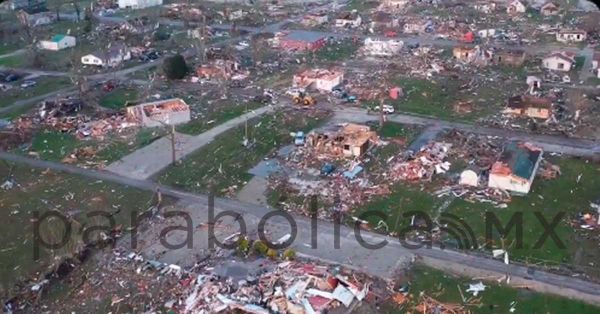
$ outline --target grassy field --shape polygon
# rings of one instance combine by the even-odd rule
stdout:
[[[39,273],[47,270],[49,266],[64,256],[70,255],[79,242],[81,234],[72,233],[70,242],[64,247],[52,251],[41,248],[39,261],[33,260],[33,238],[34,226],[33,213],[37,211],[42,214],[52,209],[69,216],[79,223],[74,225],[75,230],[80,226],[91,223],[97,226],[106,225],[108,219],[100,217],[88,217],[87,212],[100,211],[111,213],[116,225],[121,224],[124,231],[131,223],[131,212],[136,211],[140,212],[146,210],[151,204],[153,194],[123,186],[119,186],[99,181],[90,181],[77,176],[68,175],[47,170],[43,171],[34,170],[25,166],[0,162],[0,176],[3,182],[11,177],[14,187],[0,194],[0,203],[3,209],[0,216],[5,223],[2,234],[3,247],[0,251],[0,295],[5,298],[15,282],[35,276],[39,280]],[[40,235],[49,243],[58,243],[54,239],[60,239],[64,233],[64,226],[58,220],[46,219],[39,224]]]
[[[128,87],[126,88],[118,88],[114,90],[103,95],[99,101],[100,105],[106,108],[118,110],[124,107],[126,102],[131,101],[136,101],[138,98],[138,93],[137,89]]]
[[[551,295],[538,293],[524,289],[519,289],[488,282],[484,282],[486,289],[474,298],[471,293],[465,291],[471,285],[480,281],[462,277],[456,277],[425,266],[417,265],[411,269],[408,277],[409,287],[409,302],[404,309],[411,309],[420,303],[422,295],[426,295],[444,303],[459,304],[465,305],[465,309],[477,314],[494,313],[509,313],[513,307],[515,313],[544,313],[548,314],[557,313],[598,313],[599,308],[577,301]],[[403,310],[389,306],[383,310],[387,313],[405,313]],[[467,300],[472,299],[471,302],[464,302],[460,292]]]
[[[0,107],[6,107],[11,105],[18,100],[24,100],[49,93],[58,90],[68,87],[72,84],[69,78],[63,77],[43,77],[41,78],[33,79],[38,83],[33,87],[22,89],[19,82],[16,82],[13,88],[5,92],[0,93]]]
[[[214,103],[201,118],[195,119],[187,123],[177,127],[177,131],[185,134],[196,135],[204,132],[215,126],[222,124],[222,123],[240,116],[246,113],[246,109],[250,112],[254,109],[261,108],[264,104],[257,102],[248,102],[246,108],[246,103],[233,103],[229,102],[226,104]]]
[[[165,184],[195,192],[205,192],[211,180],[217,191],[224,193],[224,189],[234,186],[241,187],[252,177],[246,172],[263,158],[273,152],[280,146],[291,142],[290,132],[301,130],[307,131],[315,127],[321,120],[307,117],[301,114],[293,115],[285,115],[281,113],[277,113],[249,122],[249,138],[255,143],[248,148],[241,145],[244,135],[244,125],[221,135],[205,147],[187,157],[180,165],[170,166],[159,176],[158,181]]]
[[[600,180],[598,165],[581,160],[563,158],[552,161],[561,166],[562,175],[558,179],[550,180],[536,179],[529,194],[521,197],[515,196],[507,208],[497,208],[485,203],[470,203],[460,199],[437,198],[430,194],[431,188],[415,185],[399,184],[394,187],[391,195],[380,198],[356,210],[356,214],[371,210],[381,210],[387,215],[386,221],[390,231],[399,231],[408,226],[412,217],[402,217],[402,213],[413,210],[422,211],[433,217],[438,217],[441,212],[447,212],[460,218],[472,229],[479,245],[485,245],[486,226],[485,219],[486,212],[494,214],[503,226],[507,225],[514,213],[523,213],[523,248],[517,248],[515,240],[515,229],[511,231],[504,242],[512,259],[534,264],[543,264],[551,266],[561,266],[583,271],[592,276],[600,277],[600,269],[594,261],[600,256],[600,251],[592,238],[588,239],[579,237],[570,221],[580,212],[589,208],[589,202],[599,198]],[[534,245],[543,233],[544,229],[533,212],[540,211],[546,221],[550,223],[558,212],[566,212],[566,214],[555,229],[558,236],[567,248],[560,248],[549,238],[540,248],[534,249]],[[490,244],[494,248],[501,248],[499,233],[494,231]],[[455,244],[455,239],[448,237],[448,246]],[[373,218],[370,224],[377,225],[379,218]],[[491,251],[481,248],[486,252]]]
[[[310,58],[314,61],[328,61],[345,60],[351,58],[357,50],[360,45],[356,43],[352,40],[347,39],[336,43],[329,43],[324,47],[318,50],[314,54],[314,58]]]
[[[435,81],[431,81],[419,79],[403,78],[393,79],[393,84],[402,87],[405,96],[390,102],[398,111],[413,113],[428,116],[435,117],[446,120],[463,121],[473,121],[480,117],[484,116],[497,111],[500,106],[504,101],[504,95],[498,91],[496,86],[483,85],[476,90],[469,92],[460,90],[461,81],[447,78],[441,78]],[[472,101],[476,106],[473,111],[469,113],[459,114],[453,110],[453,105],[459,101]]]
[[[56,161],[61,161],[76,149],[91,146],[96,152],[95,156],[87,161],[94,163],[99,163],[108,164],[115,161],[136,150],[149,144],[158,139],[165,134],[165,130],[158,128],[151,128],[147,129],[141,129],[126,137],[110,136],[103,140],[77,140],[74,135],[57,131],[41,130],[33,137],[30,147],[23,148],[16,151],[23,154],[34,152],[43,160]]]

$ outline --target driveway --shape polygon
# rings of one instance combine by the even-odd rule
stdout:
[[[107,170],[130,178],[142,180],[147,179],[158,173],[172,163],[172,142],[169,135],[168,135],[134,152],[111,164],[106,168]],[[223,123],[203,133],[196,136],[187,135],[176,133],[176,159],[180,160],[195,151],[201,148],[211,142],[219,135],[243,123],[248,119],[255,118],[273,110],[273,106],[265,106]]]

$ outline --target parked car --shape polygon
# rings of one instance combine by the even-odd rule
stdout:
[[[297,146],[301,146],[305,144],[306,137],[304,133],[305,132],[299,131],[298,133],[297,131],[294,137],[294,144]]]
[[[386,114],[391,114],[395,112],[395,108],[393,106],[389,105],[383,105],[383,112]],[[380,106],[376,106],[374,109],[374,111],[379,112],[380,110]]]
[[[36,81],[28,80],[26,81],[25,81],[20,85],[22,89],[23,88],[27,88],[35,86],[37,83]]]

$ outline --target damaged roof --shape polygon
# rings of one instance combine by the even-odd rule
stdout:
[[[533,107],[534,108],[539,108],[550,109],[552,103],[550,99],[530,96],[526,95],[520,95],[518,96],[514,96],[509,98],[507,106],[510,108],[518,109],[529,108]]]
[[[511,175],[511,174],[524,179],[529,180],[535,170],[536,165],[541,157],[542,153],[542,149],[531,144],[521,142],[513,141],[506,144],[506,145],[498,161],[492,166],[491,173],[505,175]]]

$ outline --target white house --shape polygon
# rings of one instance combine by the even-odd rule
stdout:
[[[114,67],[118,65],[123,62],[131,59],[131,53],[128,47],[124,45],[120,44],[115,44],[110,47],[108,51],[104,52],[98,52],[82,56],[81,59],[82,64],[89,65]]]
[[[118,0],[118,4],[119,8],[126,9],[124,8],[137,9],[141,9],[154,6],[162,5],[164,1],[160,0]]]
[[[76,46],[76,37],[60,34],[58,34],[53,36],[50,40],[44,40],[39,42],[39,47],[42,49],[56,51]]]
[[[587,32],[582,30],[560,30],[560,31],[556,33],[556,37],[557,41],[562,42],[580,42],[584,41],[587,37]]]
[[[377,56],[390,56],[398,54],[403,46],[403,42],[396,40],[376,40],[378,39],[373,40],[370,38],[365,38],[363,50],[366,55]]]
[[[525,13],[527,8],[526,7],[522,2],[518,0],[513,0],[507,7],[507,13],[510,14]]]
[[[564,52],[556,52],[549,55],[543,59],[543,67],[551,70],[567,72],[571,70],[575,63],[574,55]]]
[[[531,144],[519,142],[509,142],[504,148],[500,158],[492,166],[489,177],[488,186],[492,188],[497,188],[522,194],[526,194],[529,192],[541,160],[543,153],[542,149]]]

